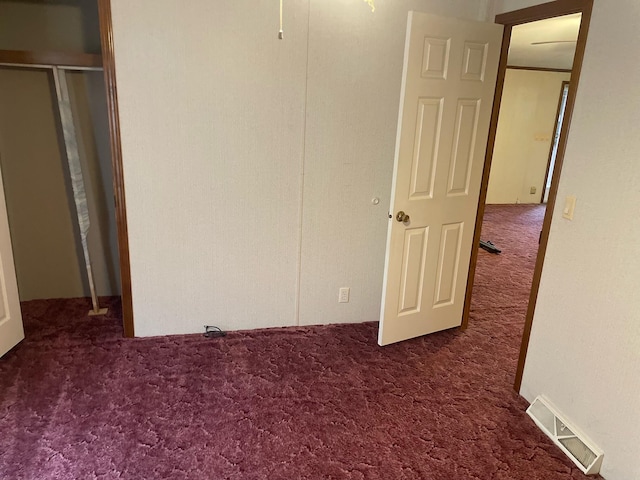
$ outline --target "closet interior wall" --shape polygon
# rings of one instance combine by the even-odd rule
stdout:
[[[52,72],[48,69],[0,67],[0,159],[19,288],[21,300],[52,298],[85,297],[90,295],[81,244],[58,110]],[[102,71],[66,71],[91,221],[88,238],[97,295],[120,295],[117,243],[108,124],[104,79]],[[100,53],[100,42],[97,7],[95,2],[76,0],[44,2],[0,0],[0,49],[43,52]]]

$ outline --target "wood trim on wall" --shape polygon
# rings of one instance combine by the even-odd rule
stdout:
[[[33,51],[11,50],[0,50],[0,64],[35,65],[49,65],[60,66],[83,67],[102,67],[102,56],[98,54],[79,53],[67,52]]]
[[[531,67],[521,66],[507,65],[506,69],[523,70],[533,71],[554,72],[567,73],[571,73],[571,69],[548,68],[542,67]]]
[[[559,181],[580,77],[593,5],[593,0],[559,0],[495,16],[495,22],[505,25],[501,57],[489,135],[474,235],[474,246],[472,253],[463,314],[463,329],[468,326],[474,277],[478,253],[478,248],[486,198],[491,162],[498,122],[499,110],[507,64],[508,47],[513,26],[521,24],[574,13],[582,13],[581,23],[575,53],[571,79],[565,111],[564,127],[561,132],[553,176],[539,244],[520,351],[514,385],[516,392],[520,391],[542,272]]]
[[[591,11],[593,0],[558,0],[518,10],[497,15],[494,22],[512,27],[517,25],[575,13],[584,13],[587,9]]]
[[[132,337],[136,334],[134,330],[131,277],[126,207],[121,144],[114,53],[112,21],[110,0],[98,0],[102,54],[107,101],[112,158],[114,197],[118,239],[122,297],[123,323],[125,337]]]

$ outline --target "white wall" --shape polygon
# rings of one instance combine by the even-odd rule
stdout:
[[[188,8],[179,0],[114,0],[112,4],[130,244],[135,327],[138,335],[200,332],[207,323],[230,329],[286,325],[378,320],[389,200],[407,13],[411,8],[479,20],[486,16],[486,2],[434,0],[377,0],[374,14],[362,0],[304,0],[285,3],[285,40],[278,41],[278,2],[262,0],[191,1]],[[338,287],[352,287],[351,303],[337,305]],[[373,197],[381,198],[378,207],[370,204]]]
[[[286,41],[278,41],[278,2],[239,0],[207,1],[149,0],[132,2],[119,0],[112,3],[125,184],[127,205],[135,327],[138,336],[202,331],[205,323],[231,329],[295,324],[301,181],[304,139],[307,32],[307,2],[294,2],[286,9]]]
[[[570,73],[508,69],[506,74],[486,202],[493,204],[540,203],[543,185],[555,128],[556,117],[563,81],[569,81]],[[535,187],[535,194],[530,193],[531,187]]]
[[[622,0],[615,2],[595,2],[589,37],[576,105],[571,127],[536,310],[521,392],[529,400],[543,393],[606,452],[602,473],[609,480],[634,480],[640,477],[640,298],[637,293],[637,284],[640,277],[640,224],[637,220],[637,207],[640,203],[640,166],[638,162],[640,110],[636,101],[640,71],[638,63],[629,60],[628,45],[637,45],[640,40],[640,4],[633,0]],[[568,195],[577,195],[577,205],[573,222],[562,218],[563,198]],[[506,0],[503,12],[537,2],[519,2]]]

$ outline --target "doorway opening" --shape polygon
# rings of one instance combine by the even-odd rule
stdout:
[[[499,216],[493,214],[489,193],[490,183],[498,184],[501,174],[494,174],[494,161],[500,170],[500,155],[510,151],[501,145],[498,137],[503,105],[505,109],[514,108],[505,97],[511,89],[508,71],[532,71],[566,73],[570,70],[570,77],[557,143],[552,141],[556,124],[553,119],[547,120],[548,134],[530,126],[523,133],[533,142],[547,143],[545,162],[532,169],[528,162],[523,162],[524,172],[518,181],[507,182],[507,189],[517,190],[514,204],[526,203],[520,199],[528,199],[532,206],[527,208],[538,214],[525,213],[540,224],[537,249],[534,240],[529,248],[534,250],[531,254],[535,259],[529,287],[527,282],[526,288],[529,292],[522,339],[514,387],[516,391],[520,390],[526,355],[547,244],[570,122],[577,91],[592,7],[592,1],[561,0],[499,15],[495,19],[505,27],[490,129],[476,223],[474,245],[479,245],[486,212],[488,222]],[[529,58],[533,66],[521,64],[525,49],[517,48],[523,45],[530,49],[534,47],[555,48],[556,52],[573,47],[570,69],[556,64],[549,66],[541,65],[534,57],[542,52],[542,48],[533,48],[534,52]],[[474,247],[471,258],[463,318],[463,329],[468,325],[480,249]],[[541,25],[545,27],[564,20],[576,28],[575,38],[557,36],[567,33],[561,28],[547,38],[534,39],[529,35]],[[563,81],[558,78],[557,93],[553,99],[554,105],[562,104]],[[532,183],[531,171],[539,171],[542,165],[543,174],[537,176],[537,184]],[[519,118],[531,116],[531,112],[516,108]],[[546,55],[556,62],[558,56]],[[547,202],[540,205],[540,199],[546,198]],[[506,115],[502,117],[503,123],[509,120]],[[553,157],[553,169],[549,162]],[[514,222],[513,216],[506,222]],[[499,247],[506,248],[494,240]],[[514,158],[507,153],[506,158]]]

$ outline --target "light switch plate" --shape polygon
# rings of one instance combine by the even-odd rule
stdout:
[[[576,202],[576,197],[572,195],[571,196],[567,196],[565,200],[565,204],[563,210],[563,218],[565,218],[569,220],[573,220],[574,213]]]

